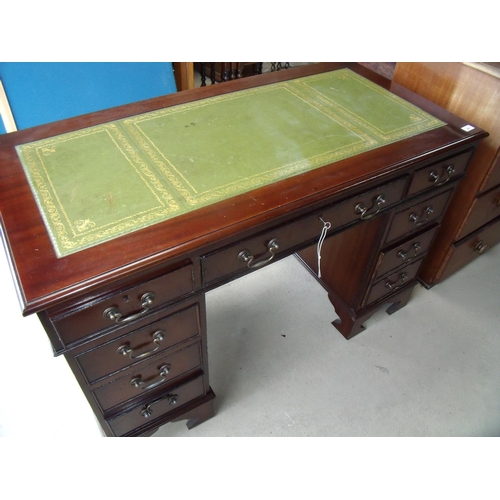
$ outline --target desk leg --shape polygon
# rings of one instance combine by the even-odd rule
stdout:
[[[394,297],[391,306],[385,311],[390,315],[396,312],[405,306],[408,302],[410,298],[416,284],[412,285],[414,286],[409,286]]]
[[[215,415],[214,407],[214,403],[215,394],[210,387],[207,393],[202,399],[202,403],[198,402],[198,406],[186,411],[180,415],[157,424],[152,427],[142,431],[140,434],[134,434],[143,437],[148,437],[154,434],[161,426],[166,425],[170,422],[175,422],[183,420],[188,420],[185,425],[190,429],[206,421]]]
[[[328,297],[340,319],[332,323],[342,334],[347,339],[351,338],[364,330],[363,324],[377,309],[360,310],[361,301],[366,292],[366,288],[378,254],[386,217],[381,216],[344,230],[338,234],[329,237],[323,242],[321,254],[321,278],[318,277],[318,264],[317,247],[314,245],[298,252],[299,259],[328,293]]]
[[[339,319],[333,321],[332,324],[346,339],[350,339],[365,330],[364,323],[378,310],[384,305],[380,303],[370,308],[355,312],[352,310],[345,309],[340,306],[339,299],[329,294],[330,301],[334,306]],[[412,285],[408,286],[400,292],[389,299],[390,304],[386,311],[389,316],[402,308],[408,303],[416,283]]]
[[[214,406],[214,401],[215,395],[211,388],[206,396],[209,400],[197,407],[192,410],[186,412],[179,417],[172,420],[173,421],[188,420],[186,426],[190,429],[202,423],[211,418],[215,415]]]
[[[365,326],[362,324],[365,322],[376,312],[377,308],[367,311],[361,315],[357,315],[353,310],[346,310],[339,306],[339,300],[334,298],[330,293],[328,296],[330,301],[334,307],[339,319],[333,320],[332,325],[347,339],[349,339],[365,330]]]

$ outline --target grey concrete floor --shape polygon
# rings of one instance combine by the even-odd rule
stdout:
[[[430,291],[417,286],[408,305],[391,317],[381,310],[368,321],[364,332],[347,341],[330,324],[336,317],[324,291],[293,256],[229,284],[207,295],[210,383],[217,396],[216,417],[189,431],[180,423],[169,424],[158,431],[157,436],[500,436],[500,246]]]
[[[158,430],[155,437],[261,436],[500,436],[500,248],[499,244],[452,277],[430,290],[417,286],[408,305],[391,317],[381,310],[367,322],[365,331],[347,342],[330,323],[337,317],[324,291],[294,257],[290,257],[208,293],[208,343],[211,385],[215,393],[216,417],[188,431],[183,421],[167,424]],[[0,436],[97,437],[101,435],[89,407],[63,357],[54,358],[44,332],[35,316],[23,318],[20,311],[3,251],[0,260],[0,288],[3,318],[2,335],[3,356],[0,365]]]

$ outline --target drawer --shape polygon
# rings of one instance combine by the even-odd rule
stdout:
[[[421,257],[427,252],[439,226],[437,224],[425,232],[411,238],[402,243],[395,245],[383,250],[380,255],[374,280],[401,266],[406,265]]]
[[[458,176],[464,173],[468,163],[473,153],[473,149],[469,151],[423,168],[415,172],[411,181],[407,196],[410,196],[424,190],[438,186],[444,185]]]
[[[130,365],[144,361],[186,340],[200,335],[200,313],[198,303],[188,308],[160,319],[145,327],[139,329],[75,356],[76,361],[89,384],[125,368]]]
[[[440,194],[424,200],[416,202],[409,207],[395,214],[389,229],[386,241],[389,242],[406,234],[424,228],[440,218],[443,214],[446,207],[452,191],[448,190]]]
[[[369,290],[366,301],[366,306],[404,287],[408,283],[412,281],[416,276],[422,262],[422,259],[414,262],[407,267],[403,268],[374,284]]]
[[[199,342],[164,357],[158,359],[153,363],[142,363],[133,371],[124,376],[93,391],[94,396],[100,405],[103,411],[105,411],[123,402],[162,386],[166,387],[181,375],[186,374],[201,366],[202,360],[201,347]]]
[[[472,234],[464,240],[451,246],[452,253],[440,278],[441,281],[448,277],[469,263],[483,255],[487,250],[500,242],[500,216],[492,221],[479,230]]]
[[[206,255],[202,259],[203,282],[206,285],[228,276],[251,269],[257,269],[272,261],[275,255],[282,253],[287,253],[305,243],[319,239],[323,226],[320,218],[331,224],[330,233],[355,221],[367,220],[375,216],[381,211],[399,202],[401,199],[407,177],[376,188],[319,210],[314,214],[283,225],[254,237],[241,241],[222,250]]]
[[[121,436],[151,421],[167,415],[193,400],[205,395],[204,382],[203,376],[199,377],[178,387],[170,389],[160,396],[156,395],[147,403],[137,406],[132,410],[113,419],[108,420],[108,423],[116,435]]]
[[[137,320],[144,318],[150,310],[163,305],[194,290],[193,265],[188,265],[149,281],[122,291],[102,300],[81,306],[75,311],[58,318],[51,318],[52,323],[60,338],[66,346],[86,337],[116,326],[127,326]]]
[[[480,192],[483,193],[491,189],[500,184],[500,150],[498,150],[495,159],[493,160],[492,165],[486,177],[483,185],[480,189]]]
[[[469,234],[500,215],[500,186],[497,186],[496,188],[486,193],[475,199],[468,215],[465,223],[456,239],[459,240],[465,237]]]

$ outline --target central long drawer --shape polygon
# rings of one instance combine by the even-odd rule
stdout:
[[[257,269],[270,262],[281,254],[285,255],[302,244],[307,243],[319,238],[325,222],[331,224],[329,232],[332,232],[357,221],[367,220],[399,202],[402,197],[407,178],[405,177],[395,181],[356,195],[344,201],[330,205],[312,215],[307,216],[224,248],[202,257],[202,272],[204,285],[208,285],[227,276],[232,276],[250,269]]]

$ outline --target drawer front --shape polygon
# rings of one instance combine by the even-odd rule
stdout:
[[[193,271],[193,266],[189,265],[129,289],[125,289],[121,292],[105,299],[80,308],[75,312],[59,318],[53,318],[52,322],[61,339],[66,346],[93,334],[118,326],[127,326],[137,320],[144,318],[150,310],[163,305],[179,297],[191,292],[194,288]]]
[[[491,189],[500,184],[500,150],[496,156],[491,168],[487,176],[483,185],[480,190],[482,193],[487,191]]]
[[[474,151],[468,151],[461,154],[431,165],[416,171],[413,176],[408,192],[408,196],[410,196],[424,190],[438,186],[444,185],[465,172],[468,163]]]
[[[181,311],[163,318],[135,331],[98,346],[75,357],[88,383],[91,384],[102,378],[125,368],[130,365],[141,362],[186,340],[200,335],[200,313],[199,308],[196,304]]]
[[[441,281],[445,279],[469,263],[482,256],[487,250],[500,242],[500,216],[486,225],[479,231],[471,235],[466,239],[457,244],[452,245],[452,254],[440,278]]]
[[[401,269],[376,283],[371,288],[367,296],[366,305],[368,305],[404,287],[408,283],[415,278],[422,262],[422,258],[406,267]]]
[[[406,234],[417,230],[422,229],[438,219],[443,215],[446,206],[451,194],[450,190],[435,196],[424,200],[414,204],[407,208],[395,214],[388,233],[386,240],[388,242],[392,241]]]
[[[456,239],[459,240],[465,237],[469,234],[500,215],[500,186],[491,191],[475,199],[465,224]]]
[[[201,348],[199,342],[190,346],[157,360],[153,363],[147,364],[143,363],[137,367],[134,371],[110,383],[100,387],[93,392],[103,411],[105,411],[123,402],[152,390],[157,389],[162,386],[167,386],[178,377],[200,367],[202,361]]]
[[[437,224],[429,230],[402,243],[383,250],[380,255],[378,268],[375,275],[375,279],[401,266],[409,264],[418,259],[427,252],[439,226]]]
[[[132,410],[108,421],[108,423],[116,435],[120,436],[129,432],[151,421],[168,414],[197,398],[205,395],[203,376],[201,376],[185,384],[167,391],[161,396],[156,396],[147,403],[138,406]]]
[[[223,250],[202,257],[203,281],[205,285],[231,275],[251,269],[257,269],[272,261],[275,255],[289,251],[302,244],[319,238],[323,227],[320,218],[331,224],[330,232],[354,222],[371,218],[375,216],[381,211],[400,201],[406,182],[405,178],[387,184],[320,210],[316,214],[308,216],[272,230],[230,246]]]

